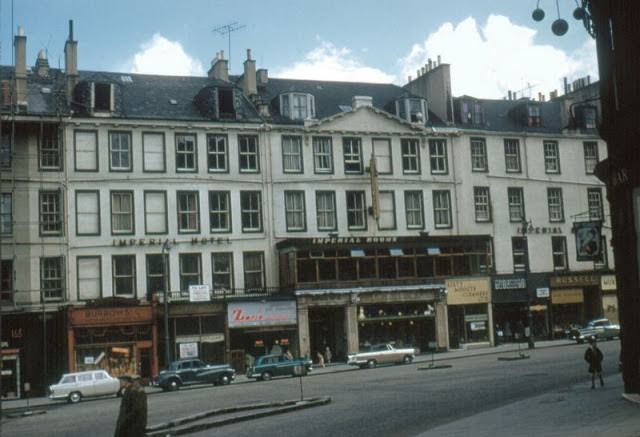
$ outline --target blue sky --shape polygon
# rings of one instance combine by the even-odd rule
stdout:
[[[267,68],[270,76],[332,80],[392,82],[401,85],[431,58],[435,60],[439,54],[443,63],[451,63],[453,94],[468,94],[485,98],[502,98],[511,90],[536,97],[539,92],[547,95],[552,89],[561,89],[563,76],[572,80],[588,75],[594,80],[597,75],[595,45],[579,22],[571,18],[576,0],[559,0],[560,15],[569,22],[569,32],[560,38],[551,33],[551,24],[557,17],[555,0],[539,0],[546,13],[544,21],[535,23],[530,16],[538,0],[450,0],[445,2],[428,0],[276,0],[262,1],[240,0],[13,0],[0,0],[0,65],[12,64],[12,32],[21,24],[27,37],[27,63],[32,67],[40,49],[46,49],[51,66],[64,66],[63,48],[68,32],[68,19],[74,20],[74,36],[78,43],[78,62],[80,70],[128,71],[155,74],[204,75],[217,52],[223,49],[228,59],[228,37],[212,30],[234,22],[243,27],[231,33],[231,74],[240,73],[249,47],[259,68]]]

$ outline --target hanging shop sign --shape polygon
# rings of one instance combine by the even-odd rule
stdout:
[[[488,303],[490,300],[490,287],[489,278],[484,279],[464,279],[446,280],[445,283],[447,290],[447,303],[450,305],[473,304],[480,303]]]
[[[601,278],[601,290],[604,291],[613,291],[617,290],[617,286],[616,277],[615,275],[603,275]]]
[[[271,302],[233,302],[228,304],[228,324],[229,328],[281,325],[295,325],[297,321],[296,301],[273,301]]]
[[[575,232],[575,237],[577,256],[577,261],[595,261],[601,259],[602,255],[602,247],[601,224],[600,220],[595,222],[575,222],[573,228]]]

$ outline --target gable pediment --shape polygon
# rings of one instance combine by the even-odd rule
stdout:
[[[414,125],[398,118],[391,114],[373,107],[361,107],[356,109],[337,114],[330,117],[307,124],[308,127],[322,131],[336,131],[359,132],[384,133],[399,133],[404,134],[421,132],[424,129],[418,125]]]

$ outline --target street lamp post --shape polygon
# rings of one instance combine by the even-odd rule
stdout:
[[[528,226],[531,222],[526,220],[526,216],[523,216],[522,221],[522,231],[524,242],[524,246],[526,249],[526,255],[524,275],[527,297],[527,315],[529,331],[529,335],[527,336],[528,348],[531,349],[535,348],[534,336],[534,332],[533,317],[531,309],[531,297],[529,288],[528,275],[530,267],[530,261],[527,231]]]
[[[167,257],[166,253],[169,249],[169,242],[170,241],[166,240],[162,247],[162,254],[163,276],[163,292],[164,314],[164,325],[165,347],[165,366],[168,366],[170,362],[170,349],[169,326],[168,301],[168,274]]]

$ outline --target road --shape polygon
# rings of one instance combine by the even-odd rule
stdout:
[[[302,388],[304,397],[330,396],[332,400],[328,405],[228,425],[191,435],[204,436],[301,436],[310,437],[374,435],[378,437],[412,436],[446,423],[546,392],[560,391],[578,383],[591,384],[583,357],[585,344],[523,351],[531,358],[511,361],[498,360],[498,357],[516,357],[516,352],[450,359],[451,368],[423,370],[425,363],[380,367],[373,369],[317,374],[302,378],[282,378],[266,382],[234,383],[228,386],[184,389],[177,392],[152,394],[148,398],[150,425],[210,409],[254,403],[258,401],[280,401],[300,398]],[[112,436],[119,406],[119,399],[109,398],[82,402],[76,405],[62,404],[42,415],[8,420],[2,424],[3,436]],[[618,340],[599,344],[605,356],[603,366],[605,375],[617,374]]]

